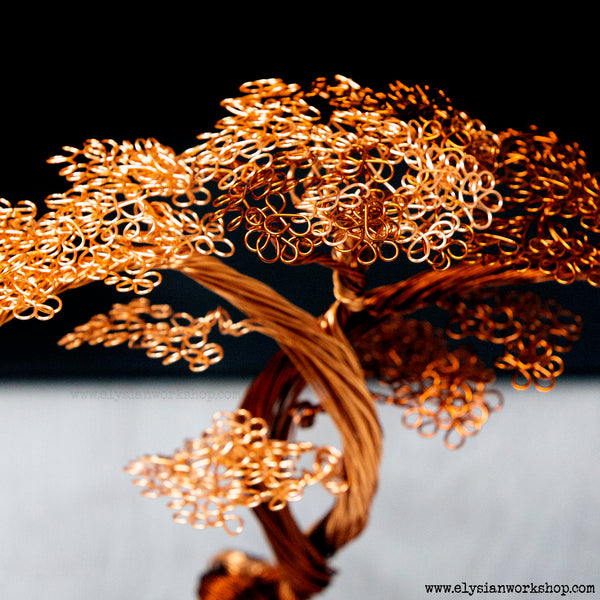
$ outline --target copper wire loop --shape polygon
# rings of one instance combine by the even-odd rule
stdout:
[[[0,324],[14,318],[48,320],[63,308],[61,292],[99,281],[137,297],[83,323],[59,341],[67,350],[86,344],[109,346],[125,344],[169,365],[183,359],[193,372],[202,372],[223,358],[223,347],[210,339],[212,332],[235,337],[254,331],[274,339],[281,349],[249,388],[238,412],[217,414],[210,428],[169,457],[147,455],[126,467],[146,496],[168,498],[176,520],[200,528],[217,526],[236,534],[243,524],[235,508],[251,508],[263,527],[275,555],[274,565],[234,554],[222,556],[200,585],[200,598],[269,597],[296,600],[311,597],[327,586],[332,576],[327,559],[364,530],[377,486],[382,437],[376,410],[377,400],[400,407],[402,424],[427,438],[439,434],[448,448],[460,448],[502,405],[502,396],[492,388],[496,371],[510,373],[514,387],[550,390],[565,367],[560,354],[568,352],[581,333],[581,319],[552,301],[521,290],[523,285],[543,282],[600,284],[600,186],[579,146],[532,127],[527,131],[489,131],[481,121],[456,108],[443,91],[395,82],[386,90],[375,91],[341,75],[331,80],[319,78],[306,88],[274,78],[243,83],[239,96],[222,100],[223,115],[211,131],[198,134],[196,144],[179,154],[153,138],[125,141],[89,139],[51,159],[71,188],[49,196],[41,215],[33,202],[0,200]],[[331,270],[335,302],[316,318],[259,281],[235,270],[226,262],[242,246],[264,263],[317,264]],[[183,273],[246,315],[236,323],[221,306],[199,318],[150,301],[146,296],[162,282],[162,270]],[[301,530],[287,505],[317,481],[334,494],[333,507],[310,531]],[[340,434],[341,451],[287,439],[327,414]],[[415,275],[369,290],[367,273],[371,264],[404,262],[422,266]],[[496,347],[495,363],[487,365],[464,344],[472,337]],[[446,314],[447,327],[433,327],[418,311],[428,307]],[[301,398],[308,385],[317,399]],[[309,454],[313,463],[300,466]]]
[[[233,413],[217,413],[213,419],[213,425],[202,434],[200,438],[186,441],[185,445],[171,457],[145,456],[131,463],[125,470],[134,477],[134,483],[143,488],[142,495],[153,498],[166,497],[171,499],[168,505],[174,511],[174,520],[178,523],[186,523],[197,529],[222,526],[229,534],[237,534],[242,530],[243,520],[232,512],[237,506],[252,508],[266,502],[270,510],[281,510],[288,502],[300,500],[306,487],[319,482],[333,494],[344,492],[347,485],[341,476],[340,453],[331,447],[316,448],[310,443],[295,443],[269,439],[267,424],[264,419],[252,417],[248,410],[240,409]],[[308,453],[313,453],[312,470],[298,468],[299,460]]]

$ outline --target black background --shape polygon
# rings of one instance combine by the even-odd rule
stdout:
[[[79,146],[86,138],[125,140],[153,137],[180,152],[194,144],[196,135],[211,128],[225,113],[219,104],[224,97],[235,96],[241,83],[271,76],[306,85],[319,76],[342,74],[379,90],[395,79],[409,84],[424,83],[444,90],[456,105],[494,130],[524,129],[532,124],[557,133],[562,140],[579,142],[588,155],[590,170],[600,169],[596,39],[580,26],[592,16],[562,14],[551,23],[523,22],[521,15],[476,15],[472,22],[442,16],[434,29],[429,14],[407,16],[372,13],[365,8],[343,21],[291,7],[285,15],[270,9],[244,16],[227,10],[212,14],[170,13],[167,7],[150,19],[124,19],[120,13],[57,16],[62,26],[55,25],[56,15],[35,15],[37,29],[31,27],[31,18],[17,16],[3,20],[0,173],[0,196],[14,202],[25,198],[39,202],[50,193],[67,189],[56,167],[45,162],[65,145]],[[49,322],[9,322],[0,329],[0,378],[191,377],[183,363],[166,367],[140,353],[121,348],[81,348],[70,352],[56,346],[58,339],[94,314],[108,311],[113,303],[131,298],[101,283],[63,294],[64,310]],[[241,248],[231,264],[262,279],[314,314],[322,312],[332,299],[329,274],[318,269],[263,265]],[[547,286],[542,290],[585,318],[583,338],[565,359],[569,373],[600,373],[600,355],[598,351],[600,291],[578,284],[569,287]],[[236,340],[224,340],[225,359],[208,373],[246,375],[257,371],[274,349],[272,342],[254,334]],[[201,316],[223,302],[176,274],[166,274],[166,281],[149,298]],[[375,281],[403,277],[411,270],[404,261],[375,274]]]

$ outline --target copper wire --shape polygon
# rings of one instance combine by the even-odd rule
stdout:
[[[62,292],[98,281],[139,297],[83,324],[59,342],[69,349],[85,343],[109,346],[126,343],[167,364],[184,359],[192,371],[204,371],[223,357],[222,347],[208,340],[212,330],[234,337],[255,331],[276,340],[281,349],[249,388],[238,413],[218,418],[211,430],[170,457],[146,456],[129,467],[148,495],[168,496],[179,519],[199,527],[210,525],[238,528],[234,506],[252,506],[273,548],[277,564],[271,566],[246,558],[225,558],[200,588],[201,598],[212,598],[217,593],[296,600],[317,594],[332,578],[327,559],[364,530],[377,487],[382,441],[375,400],[399,405],[403,424],[428,438],[439,432],[449,448],[461,447],[503,403],[492,385],[495,370],[511,372],[515,388],[551,389],[565,367],[561,357],[580,335],[581,319],[556,304],[508,288],[543,282],[600,284],[600,186],[580,147],[540,130],[490,132],[481,121],[456,108],[443,91],[396,82],[379,92],[340,75],[331,80],[320,78],[306,88],[274,78],[243,83],[239,96],[221,102],[225,115],[190,148],[179,153],[152,138],[124,141],[90,139],[50,159],[71,186],[67,191],[50,195],[40,216],[33,202],[0,200],[0,325],[13,318],[49,320],[63,308]],[[316,318],[260,281],[234,270],[226,261],[242,246],[265,263],[316,264],[331,270],[335,302]],[[183,273],[239,310],[246,317],[235,323],[223,307],[198,318],[146,300],[167,269]],[[301,531],[287,503],[317,479],[336,492],[334,506],[308,531]],[[342,438],[341,454],[287,441],[293,430],[328,414]],[[405,260],[423,267],[418,273],[378,287],[368,288],[367,270],[375,263],[390,263],[390,271]],[[500,349],[494,365],[486,366],[473,352],[450,344],[473,336]],[[431,306],[448,314],[448,329],[436,329],[419,318],[418,310]],[[318,452],[312,475],[299,474],[287,468],[308,450]],[[299,396],[308,385],[317,398],[310,406]]]
[[[334,495],[343,492],[347,486],[341,476],[340,453],[331,447],[316,447],[309,442],[297,443],[268,439],[266,420],[251,415],[247,410],[240,409],[233,413],[217,413],[213,418],[212,427],[204,431],[200,438],[186,441],[184,446],[170,457],[153,455],[145,456],[129,464],[125,470],[134,477],[134,483],[143,488],[142,495],[153,498],[166,497],[170,499],[168,506],[175,511],[173,517],[176,522],[190,524],[193,528],[222,527],[231,534],[242,532],[243,520],[232,511],[239,506],[251,508],[266,502],[270,510],[281,510],[288,502],[300,500],[306,487],[319,482]],[[312,470],[297,467],[302,456],[313,453]]]

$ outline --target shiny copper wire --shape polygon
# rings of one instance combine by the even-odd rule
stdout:
[[[200,597],[277,597],[293,600],[311,597],[328,585],[332,575],[327,559],[364,530],[377,486],[382,439],[374,400],[388,401],[402,408],[402,423],[427,437],[441,431],[447,447],[457,448],[478,431],[502,402],[491,388],[495,372],[466,348],[451,348],[449,342],[474,336],[501,349],[495,368],[512,373],[514,386],[550,389],[564,368],[560,354],[569,350],[581,331],[581,319],[553,303],[509,289],[514,286],[544,282],[600,284],[600,186],[578,145],[560,141],[551,131],[488,131],[482,122],[457,109],[443,91],[395,82],[385,91],[372,90],[342,75],[331,81],[320,77],[307,89],[273,78],[242,84],[239,96],[221,102],[226,114],[191,147],[179,154],[153,138],[122,142],[91,139],[51,159],[72,187],[46,198],[46,212],[38,216],[34,203],[0,201],[0,324],[14,318],[48,320],[62,309],[61,293],[98,280],[139,297],[94,318],[60,340],[64,346],[129,344],[168,365],[183,358],[193,371],[203,371],[222,358],[222,348],[207,338],[215,326],[227,336],[259,331],[278,342],[280,350],[246,392],[239,414],[227,416],[230,427],[167,458],[148,455],[129,467],[150,495],[168,495],[181,519],[200,524],[229,525],[229,509],[239,503],[252,507],[275,551],[275,566],[237,555],[224,556],[200,586]],[[342,459],[332,449],[314,473],[338,492],[332,509],[309,531],[301,530],[286,502],[300,494],[302,477],[287,489],[282,457],[309,449],[286,441],[295,429],[326,413],[340,433]],[[232,232],[242,232],[242,245],[265,263],[318,264],[332,271],[335,303],[315,318],[261,282],[235,270],[225,262],[237,249]],[[160,283],[165,269],[177,269],[239,310],[247,317],[236,323],[222,307],[198,318],[143,299]],[[223,461],[234,475],[216,513],[204,510],[201,495],[211,481],[193,468]],[[425,268],[413,276],[369,290],[366,274],[373,263],[398,263],[405,259]],[[419,319],[417,310],[432,306],[447,313],[448,327],[440,330]],[[259,423],[260,435],[231,433],[233,424]],[[299,397],[307,385],[315,392],[316,404],[308,404]],[[256,465],[251,477],[235,460]]]

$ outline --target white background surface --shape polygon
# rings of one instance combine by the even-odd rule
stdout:
[[[121,600],[193,600],[198,578],[213,555],[230,547],[269,557],[269,551],[251,512],[242,512],[246,525],[243,534],[233,539],[221,530],[201,531],[173,523],[163,500],[144,499],[122,468],[131,460],[149,453],[170,454],[187,438],[195,437],[209,425],[213,412],[238,408],[245,381],[221,383],[202,378],[170,383],[50,383],[46,385],[4,384],[0,403],[0,597],[4,600]],[[440,438],[426,440],[401,426],[399,409],[383,406],[380,413],[386,440],[380,487],[366,532],[334,558],[333,565],[340,572],[322,599],[423,598],[425,583],[509,583],[594,584],[600,594],[600,393],[600,380],[562,380],[551,393],[515,392],[504,386],[505,408],[492,416],[479,435],[458,451],[447,451]],[[308,525],[326,512],[330,499],[319,491],[312,489],[294,509]],[[338,444],[325,418],[315,429],[302,431],[303,439]]]

